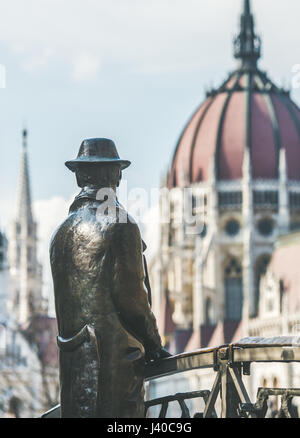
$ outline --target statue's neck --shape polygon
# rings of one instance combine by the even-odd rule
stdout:
[[[112,185],[101,186],[97,185],[88,185],[84,187],[83,187],[80,193],[96,193],[101,190],[105,191],[106,190],[111,190],[116,193],[116,186]]]
[[[107,200],[108,195],[112,201],[118,203],[116,192],[116,187],[103,187],[87,186],[82,188],[81,192],[75,197],[75,199],[70,208],[70,212],[74,211],[85,203],[85,201],[91,202],[92,201],[101,203]]]

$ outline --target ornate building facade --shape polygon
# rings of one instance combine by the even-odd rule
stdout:
[[[234,55],[237,60],[237,67],[227,78],[220,87],[207,93],[206,99],[193,114],[183,130],[176,147],[168,174],[162,185],[163,190],[160,201],[161,221],[159,253],[151,265],[154,307],[166,345],[173,354],[233,342],[246,336],[276,336],[282,334],[295,333],[295,325],[300,315],[298,292],[285,297],[283,283],[276,285],[279,302],[266,303],[266,285],[270,278],[265,276],[277,242],[280,236],[298,228],[300,223],[300,110],[290,97],[290,93],[274,84],[267,74],[260,69],[258,65],[261,54],[261,39],[256,35],[250,0],[244,0],[239,33],[234,41]],[[201,218],[201,226],[191,228],[190,224],[183,220],[187,206],[186,197],[190,197],[194,218]],[[269,325],[270,308],[274,319],[283,318],[286,322],[285,326]],[[170,221],[165,220],[165,210],[170,214]],[[290,300],[288,304],[282,306],[282,300]],[[288,379],[288,375],[283,373],[281,380]]]

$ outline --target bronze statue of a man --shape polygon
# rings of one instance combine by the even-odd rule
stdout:
[[[145,359],[154,360],[169,355],[162,347],[155,318],[150,308],[147,288],[145,286],[145,268],[143,258],[143,244],[137,224],[133,221],[119,203],[116,197],[116,188],[119,184],[122,170],[129,166],[131,162],[120,159],[114,143],[107,139],[89,139],[82,142],[77,159],[66,162],[66,166],[76,174],[78,186],[83,188],[71,206],[68,217],[55,233],[51,241],[50,254],[55,296],[55,302],[59,333],[58,340],[60,359],[61,416],[68,418],[138,418],[144,416],[144,371]]]

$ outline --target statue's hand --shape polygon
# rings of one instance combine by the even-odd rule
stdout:
[[[171,354],[164,348],[162,348],[158,353],[159,357],[157,358],[161,359],[165,358],[170,357],[173,355]]]
[[[167,349],[162,348],[161,349],[155,352],[156,353],[148,354],[146,352],[146,354],[145,358],[146,362],[155,361],[165,358],[173,356],[166,350]]]

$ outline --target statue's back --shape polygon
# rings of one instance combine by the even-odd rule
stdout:
[[[112,285],[113,267],[111,249],[111,241],[112,229],[117,225],[113,219],[107,217],[102,220],[96,213],[93,208],[86,207],[72,213],[58,229],[52,239],[50,251],[51,265],[53,276],[56,307],[60,333],[66,337],[72,336],[87,323],[91,323],[97,327],[101,327],[107,314],[111,314],[114,310],[110,292]]]

